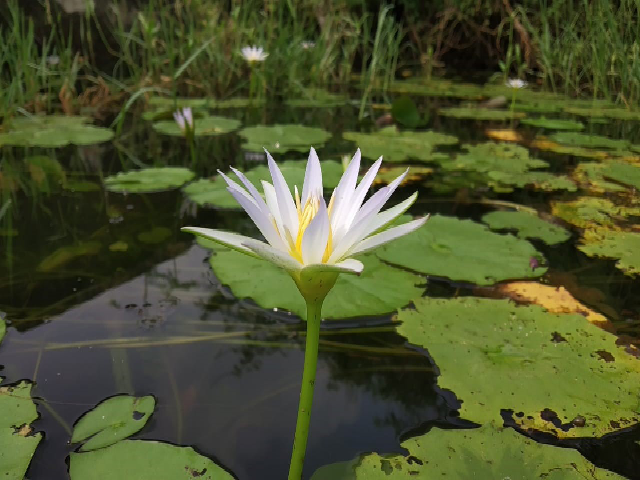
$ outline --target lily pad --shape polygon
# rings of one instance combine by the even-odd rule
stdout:
[[[9,128],[0,134],[0,145],[28,146],[41,147],[62,147],[70,144],[81,145],[91,145],[111,140],[115,134],[109,129],[88,124],[91,118],[78,116],[48,115],[50,116],[36,116],[17,118],[10,121]]]
[[[416,286],[425,282],[423,277],[386,265],[371,254],[358,257],[364,263],[364,271],[360,276],[341,274],[323,304],[322,314],[324,319],[341,319],[390,313],[405,305],[422,294],[424,288]],[[228,286],[237,298],[250,298],[264,308],[281,308],[292,312],[306,319],[306,305],[289,274],[280,268],[269,263],[220,246],[212,242],[198,238],[198,243],[213,250],[210,260],[211,267],[221,283]]]
[[[201,179],[186,186],[184,192],[190,200],[202,206],[206,205],[224,208],[241,208],[235,200],[227,190],[227,184],[221,176],[217,176],[212,179]],[[306,162],[296,161],[279,162],[279,167],[287,182],[292,187],[296,184],[300,190],[303,184],[306,166]],[[323,183],[326,188],[332,188],[336,187],[343,173],[343,168],[340,163],[333,161],[322,161],[321,165],[323,177]],[[243,173],[255,184],[259,191],[263,191],[259,181],[264,180],[271,182],[271,176],[267,166],[261,165]]]
[[[564,109],[565,112],[584,117],[605,118],[620,120],[640,120],[640,112],[617,108],[608,108],[573,106],[566,106]]]
[[[300,95],[301,98],[293,98],[285,100],[285,104],[292,107],[322,107],[324,108],[340,106],[346,104],[349,100],[347,96],[332,93],[322,89],[316,88],[307,88],[302,91]]]
[[[526,118],[521,120],[522,125],[523,124],[540,128],[555,130],[580,130],[584,129],[584,124],[575,120],[557,119],[548,119],[544,117],[538,118]]]
[[[633,165],[619,162],[612,162],[604,165],[601,173],[605,178],[609,178],[623,184],[632,186],[640,190],[640,166]]]
[[[90,451],[109,446],[132,435],[142,429],[155,409],[155,400],[152,396],[138,397],[123,395],[106,399],[81,417],[74,427],[71,443],[86,442],[80,447],[80,451]]]
[[[533,149],[538,149],[544,151],[550,151],[558,154],[569,155],[586,158],[604,159],[610,156],[610,152],[605,152],[582,147],[564,145],[550,140],[545,137],[540,137],[532,141],[529,146]]]
[[[153,441],[131,440],[124,440],[108,447],[84,453],[71,453],[69,471],[71,480],[120,480],[125,479],[148,480],[192,480],[196,478],[200,480],[233,480],[233,476],[209,459],[199,454],[192,447],[181,447]]]
[[[482,217],[482,221],[488,224],[492,230],[516,230],[519,238],[532,238],[539,239],[550,245],[564,242],[570,238],[570,232],[563,228],[543,220],[535,214],[521,210],[519,211],[496,211],[486,214]]]
[[[238,133],[246,142],[242,146],[245,150],[254,151],[262,151],[264,147],[272,154],[279,152],[295,151],[302,152],[308,152],[310,146],[318,147],[323,145],[332,135],[325,130],[320,128],[292,124],[288,125],[255,126],[242,129]]]
[[[395,166],[393,167],[381,167],[378,172],[374,181],[374,185],[387,184],[392,182],[396,178],[405,172],[406,167],[400,166]],[[410,168],[401,185],[407,185],[419,181],[434,172],[433,168],[414,166]]]
[[[640,274],[640,233],[636,232],[618,231],[606,231],[604,232],[587,232],[579,249],[589,256],[610,258],[617,259],[616,267],[628,274],[636,275]]]
[[[213,136],[228,133],[238,128],[241,122],[236,119],[228,118],[217,116],[206,116],[202,117],[194,117],[195,136]],[[153,127],[158,133],[174,136],[184,136],[184,133],[175,121],[167,120],[154,122]]]
[[[468,220],[436,215],[431,218],[424,226],[412,233],[378,249],[375,253],[383,260],[425,274],[483,285],[490,285],[506,279],[529,278],[538,277],[545,273],[546,268],[537,268],[533,270],[530,266],[530,259],[540,255],[529,242],[510,235],[502,235],[492,232],[484,225]]]
[[[581,186],[583,188],[595,193],[614,192],[621,192],[626,190],[625,186],[605,180],[604,176],[604,172],[607,168],[607,163],[584,162],[579,164],[573,172],[573,177]]]
[[[550,139],[561,144],[565,145],[592,148],[601,148],[617,150],[622,150],[627,149],[631,146],[631,142],[621,139],[612,139],[607,137],[596,135],[573,132],[559,132],[551,135]]]
[[[178,188],[194,178],[195,174],[191,170],[180,167],[158,167],[119,173],[105,178],[104,182],[107,190],[114,192],[125,193],[150,193]]]
[[[40,433],[32,434],[30,423],[37,419],[38,414],[31,398],[31,384],[23,381],[14,386],[0,386],[0,478],[10,480],[22,480],[37,447],[42,438]]]
[[[373,159],[383,156],[385,162],[404,162],[410,159],[426,161],[435,160],[441,160],[449,156],[433,152],[436,146],[453,145],[458,144],[458,139],[454,136],[432,131],[400,131],[393,126],[382,129],[376,133],[344,132],[343,138],[354,142],[362,151],[363,156]]]
[[[394,121],[408,128],[416,128],[421,122],[420,114],[414,101],[410,97],[402,96],[394,100],[391,109],[391,113]]]
[[[560,201],[552,202],[552,214],[557,217],[580,228],[589,228],[596,225],[605,226],[610,226],[615,224],[616,220],[629,216],[636,215],[640,215],[640,208],[634,207],[619,206],[607,199],[596,197],[589,197],[585,196],[572,201]]]
[[[153,107],[173,111],[183,108],[200,108],[209,106],[216,102],[214,99],[206,98],[173,98],[154,96],[149,99],[148,104]]]
[[[571,192],[577,191],[577,185],[568,177],[564,175],[557,175],[550,172],[542,171],[529,171],[520,173],[500,171],[492,171],[487,174],[490,180],[488,183],[493,190],[500,192],[509,192],[513,190],[511,187],[519,187],[521,188],[529,186],[537,190],[546,191],[552,191],[565,190]]]
[[[554,113],[558,112],[562,110],[562,106],[555,101],[550,101],[517,101],[514,105],[514,110],[519,111],[530,113]]]
[[[408,451],[408,455],[380,455],[375,453],[367,454],[354,461],[339,463],[322,467],[312,475],[311,480],[397,480],[410,478],[419,480],[434,479],[488,479],[503,480],[514,479],[583,480],[621,480],[625,478],[607,470],[596,467],[583,457],[577,450],[541,444],[511,429],[496,428],[492,423],[479,428],[462,430],[433,428],[426,434],[404,441],[401,446]]]
[[[472,99],[479,99],[486,95],[481,85],[465,83],[455,83],[448,80],[431,78],[423,83],[412,80],[396,81],[390,84],[387,90],[391,92],[398,93],[414,94],[422,96],[445,97],[452,97]]]
[[[503,121],[525,117],[526,113],[522,112],[507,110],[492,109],[473,107],[451,107],[447,108],[442,108],[438,110],[438,114],[442,116],[451,117],[459,119],[470,119],[480,121]]]
[[[441,163],[445,170],[473,170],[479,172],[499,172],[522,173],[531,169],[544,168],[548,166],[547,162],[539,159],[531,158],[527,149],[519,145],[508,143],[504,143],[487,142],[482,144],[472,145],[462,145],[466,152],[457,155],[449,161]]]
[[[462,402],[460,417],[479,423],[502,422],[502,412],[512,413],[514,421],[523,428],[552,433],[562,438],[598,437],[627,428],[640,422],[636,384],[640,384],[640,361],[616,345],[617,337],[586,321],[582,315],[553,314],[536,305],[518,307],[508,300],[494,300],[465,297],[454,299],[425,298],[415,300],[415,310],[400,310],[398,332],[414,344],[428,349],[440,372],[438,385],[455,393]]]

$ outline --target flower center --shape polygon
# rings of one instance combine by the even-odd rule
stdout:
[[[303,263],[302,254],[302,242],[306,229],[318,213],[320,204],[320,199],[314,195],[310,195],[303,207],[301,204],[298,191],[296,187],[295,192],[295,198],[299,224],[297,236],[294,244],[292,238],[290,241],[290,254],[300,262]],[[325,263],[331,254],[332,246],[332,235],[330,230],[325,251],[321,262]]]

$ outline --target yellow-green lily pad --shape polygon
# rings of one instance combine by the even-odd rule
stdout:
[[[605,118],[620,120],[640,120],[640,112],[636,111],[632,111],[620,108],[604,108],[584,106],[573,106],[569,105],[564,108],[565,112],[575,115],[584,117]]]
[[[241,122],[239,120],[225,117],[206,115],[208,116],[194,116],[194,134],[196,137],[201,136],[213,136],[228,133],[238,128]],[[153,128],[160,133],[173,136],[184,136],[185,134],[174,120],[162,120],[154,123]]]
[[[617,220],[634,215],[640,215],[640,208],[615,205],[611,200],[604,198],[584,196],[572,201],[560,201],[552,202],[552,214],[557,217],[580,228],[588,228],[599,225],[602,226],[609,226],[614,225]]]
[[[539,239],[550,245],[561,243],[569,239],[571,235],[569,231],[559,226],[546,221],[542,219],[535,214],[524,210],[517,211],[496,211],[485,214],[482,218],[483,222],[487,223],[492,230],[515,230],[519,238],[530,238]]]
[[[640,274],[640,233],[636,232],[620,231],[610,231],[596,232],[587,232],[579,249],[589,256],[610,258],[617,259],[616,267],[628,274],[635,275]]]
[[[544,118],[546,117],[541,117],[537,118],[523,118],[520,123],[531,126],[541,128],[553,130],[580,130],[584,129],[584,124],[575,120]]]
[[[527,114],[525,112],[517,111],[494,109],[475,107],[450,107],[448,108],[442,108],[438,110],[438,114],[442,116],[451,117],[459,119],[468,119],[480,121],[504,121],[514,119],[524,118]]]
[[[550,136],[550,139],[561,144],[565,145],[589,148],[601,148],[617,150],[624,150],[630,148],[632,142],[621,139],[613,139],[598,135],[574,132],[558,132]]]
[[[503,143],[487,142],[482,144],[472,145],[462,145],[466,151],[455,156],[450,161],[442,162],[442,165],[445,170],[472,170],[485,173],[492,172],[501,172],[522,173],[532,169],[544,168],[548,166],[548,163],[542,160],[530,157],[528,150],[522,146],[510,143]]]
[[[540,255],[529,242],[510,235],[501,235],[491,231],[484,225],[468,220],[436,215],[431,218],[424,226],[412,233],[376,250],[376,255],[385,261],[420,273],[483,285],[490,285],[502,280],[539,277],[546,272],[546,268],[531,269],[530,262],[532,257],[538,258]]]
[[[104,181],[106,187],[109,191],[123,193],[150,193],[178,188],[194,178],[195,174],[191,170],[180,167],[157,167],[118,173],[108,177]]]
[[[62,147],[70,144],[81,145],[91,145],[111,140],[115,133],[108,128],[94,126],[89,124],[90,120],[88,117],[76,116],[48,115],[46,116],[35,116],[16,118],[8,121],[8,128],[0,134],[0,145],[28,146],[39,147]]]
[[[434,153],[435,146],[454,145],[458,143],[457,137],[450,135],[432,131],[399,131],[395,126],[391,126],[374,133],[344,132],[342,138],[355,142],[356,146],[361,149],[362,155],[368,158],[376,159],[383,155],[384,162],[404,162],[410,159],[426,161],[447,159],[449,155]]]
[[[310,146],[321,147],[332,135],[322,128],[314,127],[308,127],[295,124],[290,125],[273,125],[267,126],[261,125],[245,128],[239,131],[238,135],[245,139],[245,143],[242,144],[242,148],[249,151],[262,151],[264,147],[272,154],[279,152],[295,151],[300,152],[308,152]]]
[[[617,337],[588,322],[581,314],[553,314],[536,305],[519,307],[507,300],[495,300],[464,297],[453,299],[438,299],[422,297],[414,302],[416,308],[399,311],[398,319],[401,323],[396,330],[410,342],[428,350],[440,373],[438,387],[454,392],[461,401],[460,417],[477,423],[502,422],[502,414],[511,412],[515,422],[523,428],[551,433],[562,438],[599,437],[628,428],[640,422],[637,387],[640,383],[640,361],[616,344]]]
[[[507,187],[531,187],[537,190],[544,191],[552,191],[565,190],[571,192],[577,191],[577,185],[568,176],[555,174],[545,171],[528,171],[519,173],[499,171],[493,171],[486,173],[490,180],[488,183],[491,188],[499,192],[509,192],[513,189]]]
[[[640,166],[619,162],[611,162],[604,165],[603,169],[601,171],[602,176],[616,181],[623,184],[632,186],[640,190]]]

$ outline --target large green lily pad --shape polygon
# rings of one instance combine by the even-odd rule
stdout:
[[[398,332],[414,344],[428,349],[440,372],[438,385],[455,393],[462,402],[460,417],[479,423],[502,422],[501,411],[513,412],[513,420],[523,428],[552,433],[563,438],[598,437],[627,428],[640,422],[640,412],[637,387],[640,383],[640,360],[627,353],[616,344],[617,337],[588,322],[583,316],[571,314],[553,314],[536,305],[518,307],[510,301],[462,297],[455,299],[434,299],[425,297],[415,301],[415,310],[402,310],[398,315]]]
[[[640,233],[636,232],[618,231],[606,231],[604,232],[592,232],[587,234],[583,240],[584,244],[580,245],[579,249],[589,256],[604,257],[609,258],[618,259],[616,266],[623,271],[628,274],[636,275],[640,273]]]
[[[487,142],[482,144],[472,145],[462,145],[466,152],[459,154],[450,160],[442,163],[444,170],[472,170],[480,172],[496,172],[521,173],[525,172],[531,169],[544,168],[548,166],[547,162],[539,159],[531,158],[527,149],[521,146],[510,143],[503,143]]]
[[[86,442],[80,447],[80,451],[90,451],[109,446],[132,435],[142,429],[155,409],[155,400],[152,396],[138,397],[123,395],[109,398],[99,404],[80,418],[74,427],[71,443]]]
[[[228,133],[238,128],[241,122],[235,119],[218,116],[211,116],[207,115],[202,117],[194,117],[194,123],[195,129],[194,134],[196,137],[201,136],[213,136]],[[153,128],[160,133],[173,136],[184,136],[185,134],[180,128],[176,122],[171,120],[162,120],[154,123]]]
[[[604,166],[601,172],[602,176],[616,181],[623,184],[632,186],[640,190],[640,166],[618,162],[612,162],[604,165]]]
[[[309,151],[310,146],[320,147],[331,137],[330,133],[323,129],[315,127],[308,127],[300,125],[293,124],[289,125],[254,126],[242,129],[238,133],[246,142],[241,146],[248,151],[262,151],[264,147],[271,153],[292,151],[305,152]]]
[[[521,120],[521,123],[527,125],[540,128],[555,130],[580,130],[584,129],[584,124],[575,120],[557,119],[548,119],[544,117],[538,118],[526,118]]]
[[[23,381],[14,386],[0,386],[0,478],[10,480],[22,480],[37,447],[42,438],[40,433],[32,434],[30,423],[37,419],[38,414],[31,398],[31,384]]]
[[[369,253],[358,258],[364,263],[364,271],[360,276],[344,274],[340,275],[334,287],[328,295],[323,305],[322,316],[326,319],[341,319],[372,315],[381,315],[395,311],[421,295],[424,289],[417,286],[425,282],[423,277],[387,265]],[[263,308],[279,308],[288,310],[306,319],[306,305],[295,284],[288,274],[282,269],[265,261],[225,248],[213,242],[197,238],[200,244],[213,250],[210,260],[211,266],[219,281],[228,286],[237,298],[250,298]]]
[[[542,219],[535,214],[522,210],[518,211],[496,211],[485,214],[482,218],[483,222],[487,223],[492,230],[516,230],[519,238],[532,238],[539,239],[548,244],[551,245],[563,242],[570,238],[570,232],[559,226],[548,222]]]
[[[432,131],[400,131],[393,126],[382,129],[376,133],[344,132],[342,138],[355,142],[357,147],[361,149],[363,156],[373,159],[383,156],[385,162],[403,162],[409,159],[428,161],[442,158],[442,154],[434,153],[434,148],[439,145],[457,145],[458,139],[454,136]]]
[[[544,191],[553,191],[564,190],[572,192],[577,191],[577,186],[574,181],[564,175],[558,175],[545,171],[510,172],[506,171],[492,171],[487,173],[490,181],[487,182],[492,189],[498,192],[509,192],[514,189],[510,187],[531,187],[537,190]]]
[[[550,139],[561,144],[565,145],[590,148],[603,148],[617,150],[622,150],[630,148],[631,142],[621,139],[613,139],[603,136],[574,132],[558,132],[550,136]]]
[[[195,174],[191,170],[180,167],[158,167],[119,173],[105,178],[104,182],[107,189],[112,192],[129,193],[150,193],[178,188],[194,178]]]
[[[91,145],[111,140],[115,134],[109,129],[88,124],[91,119],[87,117],[77,116],[47,115],[49,116],[36,116],[17,118],[10,121],[8,129],[0,133],[0,145],[28,146],[41,147],[61,147],[69,144],[82,145]]]
[[[442,108],[437,111],[439,115],[461,119],[470,119],[480,121],[503,121],[525,117],[526,113],[522,112],[507,110],[491,109],[475,107],[452,107],[448,108]]]
[[[532,269],[529,264],[532,257],[536,258],[540,255],[529,242],[510,235],[502,235],[492,232],[484,225],[467,220],[437,215],[431,218],[424,226],[412,233],[378,249],[375,254],[383,260],[419,272],[440,277],[446,277],[452,280],[471,282],[480,285],[490,285],[502,280],[539,277],[546,272],[545,268]]]
[[[433,428],[426,434],[404,441],[401,446],[408,451],[408,455],[381,455],[374,453],[365,455],[354,461],[338,463],[321,467],[312,475],[311,480],[402,480],[406,479],[429,480],[438,479],[461,480],[541,480],[624,480],[617,474],[594,466],[575,449],[561,448],[539,443],[511,429],[498,428],[491,423],[478,428],[461,430]]]
[[[233,480],[233,476],[209,459],[199,454],[192,447],[181,447],[153,441],[131,440],[124,440],[108,447],[84,453],[71,453],[69,471],[71,480],[121,480],[125,479],[148,480],[192,480],[196,478],[200,480]]]
[[[582,187],[596,193],[611,192],[621,192],[626,190],[626,187],[617,183],[608,181],[604,177],[604,173],[608,168],[608,164],[604,163],[584,162],[579,164],[573,172],[573,176]]]
[[[599,225],[604,226],[614,225],[617,220],[621,220],[629,216],[640,215],[640,208],[636,207],[629,207],[616,205],[610,199],[595,197],[589,197],[585,196],[572,201],[560,201],[552,202],[552,214],[557,217],[580,228],[587,228]]]
[[[190,200],[200,205],[206,205],[224,208],[241,208],[232,196],[227,190],[227,184],[221,176],[217,176],[212,179],[201,179],[186,186],[183,190]],[[306,166],[306,162],[298,161],[279,162],[279,167],[290,187],[297,185],[300,192],[303,185]],[[322,161],[321,166],[323,177],[323,184],[327,189],[336,187],[343,173],[343,168],[340,163],[333,161]],[[243,173],[253,182],[258,190],[262,192],[261,179],[273,183],[267,166],[261,165]]]

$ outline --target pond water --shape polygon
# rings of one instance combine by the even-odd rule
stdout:
[[[3,203],[12,200],[2,219],[2,269],[0,305],[9,329],[0,346],[0,374],[8,384],[24,379],[34,382],[32,393],[40,416],[31,426],[44,435],[28,471],[28,479],[68,479],[68,455],[77,448],[69,443],[74,422],[101,401],[116,394],[153,395],[157,402],[154,416],[136,437],[192,446],[240,479],[285,479],[295,423],[303,358],[304,322],[284,309],[259,307],[252,299],[238,299],[227,285],[221,283],[209,265],[210,251],[196,243],[192,235],[179,231],[185,225],[207,226],[257,235],[250,221],[240,211],[196,205],[179,189],[142,194],[110,192],[104,186],[104,178],[117,172],[153,166],[184,166],[204,178],[235,164],[245,171],[265,162],[262,154],[247,155],[237,133],[197,137],[193,157],[184,138],[164,135],[151,128],[151,123],[136,116],[128,119],[119,139],[93,146],[65,146],[60,148],[2,147]],[[391,313],[323,322],[314,406],[305,469],[307,478],[322,465],[353,459],[363,452],[404,453],[400,442],[435,427],[450,429],[472,428],[475,424],[460,417],[457,393],[438,387],[438,362],[397,333]],[[532,259],[531,269],[549,267],[542,282],[567,288],[579,301],[609,318],[628,344],[640,343],[638,280],[617,268],[613,259],[589,257],[579,250],[580,229],[559,221],[573,232],[571,239],[553,247],[533,239],[541,258]],[[548,216],[553,202],[575,200],[583,192],[547,191],[531,186],[490,189],[485,181],[443,167],[441,163],[409,160],[402,163],[435,170],[403,187],[396,198],[404,198],[417,189],[420,195],[410,214],[428,213],[480,220],[485,213],[515,204],[528,206]],[[321,160],[339,160],[356,149],[341,133],[372,129],[357,120],[358,106],[349,104],[333,108],[251,108],[218,110],[214,114],[237,119],[245,126],[260,124],[295,124],[321,127],[332,133],[325,145],[316,145]],[[548,435],[532,434],[540,442],[575,447],[595,464],[630,478],[640,478],[640,430],[632,427],[599,440],[570,439],[559,442]],[[421,110],[430,112],[430,129],[456,136],[460,144],[489,142],[487,130],[510,126],[510,121],[490,123],[440,116],[435,109],[452,101],[435,98],[420,101]],[[492,289],[435,275],[423,276],[427,296],[448,298],[472,295],[495,295]],[[548,152],[532,146],[531,156],[548,162],[556,174],[573,173],[580,158],[572,154]],[[615,122],[604,125],[588,125],[586,132],[640,142],[635,122]],[[521,145],[529,145],[542,129],[520,124]],[[56,167],[36,169],[29,158],[46,155]],[[306,153],[274,153],[276,161],[306,159]],[[461,151],[459,145],[445,145],[439,149],[449,156]],[[623,222],[635,223],[633,214]]]

